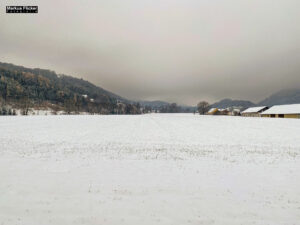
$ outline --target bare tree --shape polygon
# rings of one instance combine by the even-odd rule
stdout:
[[[199,114],[204,115],[207,111],[208,113],[209,107],[209,103],[205,101],[202,101],[198,103],[197,106],[197,107]]]
[[[22,98],[21,111],[21,115],[28,115],[29,110],[31,106],[31,102],[28,96],[27,95]]]
[[[64,109],[67,114],[72,114],[70,113],[75,111],[75,105],[73,99],[69,98],[70,99],[65,99],[64,102]]]

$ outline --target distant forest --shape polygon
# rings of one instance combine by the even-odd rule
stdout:
[[[20,109],[23,115],[27,115],[30,109],[50,109],[54,112],[63,111],[67,114],[74,114],[82,112],[86,112],[92,114],[137,114],[153,112],[169,113],[184,112],[190,112],[190,108],[184,108],[180,107],[175,104],[166,104],[156,107],[150,104],[148,105],[144,103],[142,105],[138,102],[130,101],[96,86],[89,82],[84,80],[61,74],[57,74],[53,71],[38,68],[32,69],[0,62],[0,103],[1,105],[0,114],[14,114],[14,109]]]

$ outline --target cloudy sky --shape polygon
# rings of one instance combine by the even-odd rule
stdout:
[[[95,0],[0,0],[0,61],[31,67],[39,67],[85,79],[128,99],[163,100],[185,104],[194,104],[203,99],[213,102],[226,97],[249,100],[256,102],[281,89],[300,87],[300,0],[295,0]],[[38,15],[27,15],[5,14],[5,5],[39,5]]]

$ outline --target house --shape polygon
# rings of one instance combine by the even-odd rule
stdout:
[[[229,115],[229,110],[227,109],[220,109],[216,108],[212,108],[205,114],[210,115]]]
[[[227,108],[228,112],[228,115],[233,116],[238,116],[242,115],[240,114],[242,107],[234,106],[229,107]]]
[[[211,108],[207,113],[207,115],[217,115],[219,111],[218,108]]]
[[[242,114],[240,112],[241,110],[237,108],[233,108],[231,112],[230,110],[230,115],[235,116],[239,116]]]
[[[229,113],[230,113],[228,109],[219,109],[219,111],[218,115],[229,115]]]
[[[268,109],[268,107],[266,106],[261,106],[257,107],[251,107],[247,109],[242,112],[241,113],[242,116],[249,117],[259,117],[261,113]]]
[[[290,104],[288,105],[278,105],[274,106],[267,110],[262,113],[261,114],[262,117],[266,117],[285,118],[300,118],[300,104]]]

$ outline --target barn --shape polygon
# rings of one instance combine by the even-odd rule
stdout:
[[[262,118],[263,117],[267,117],[284,118],[300,118],[300,104],[291,104],[287,105],[276,105],[265,111],[261,113]]]
[[[241,113],[242,116],[249,117],[258,117],[260,116],[260,112],[261,113],[268,109],[268,107],[266,106],[261,106],[257,107],[251,107],[247,109],[242,112]]]
[[[217,115],[219,111],[219,109],[217,108],[211,108],[207,113],[207,115]]]

